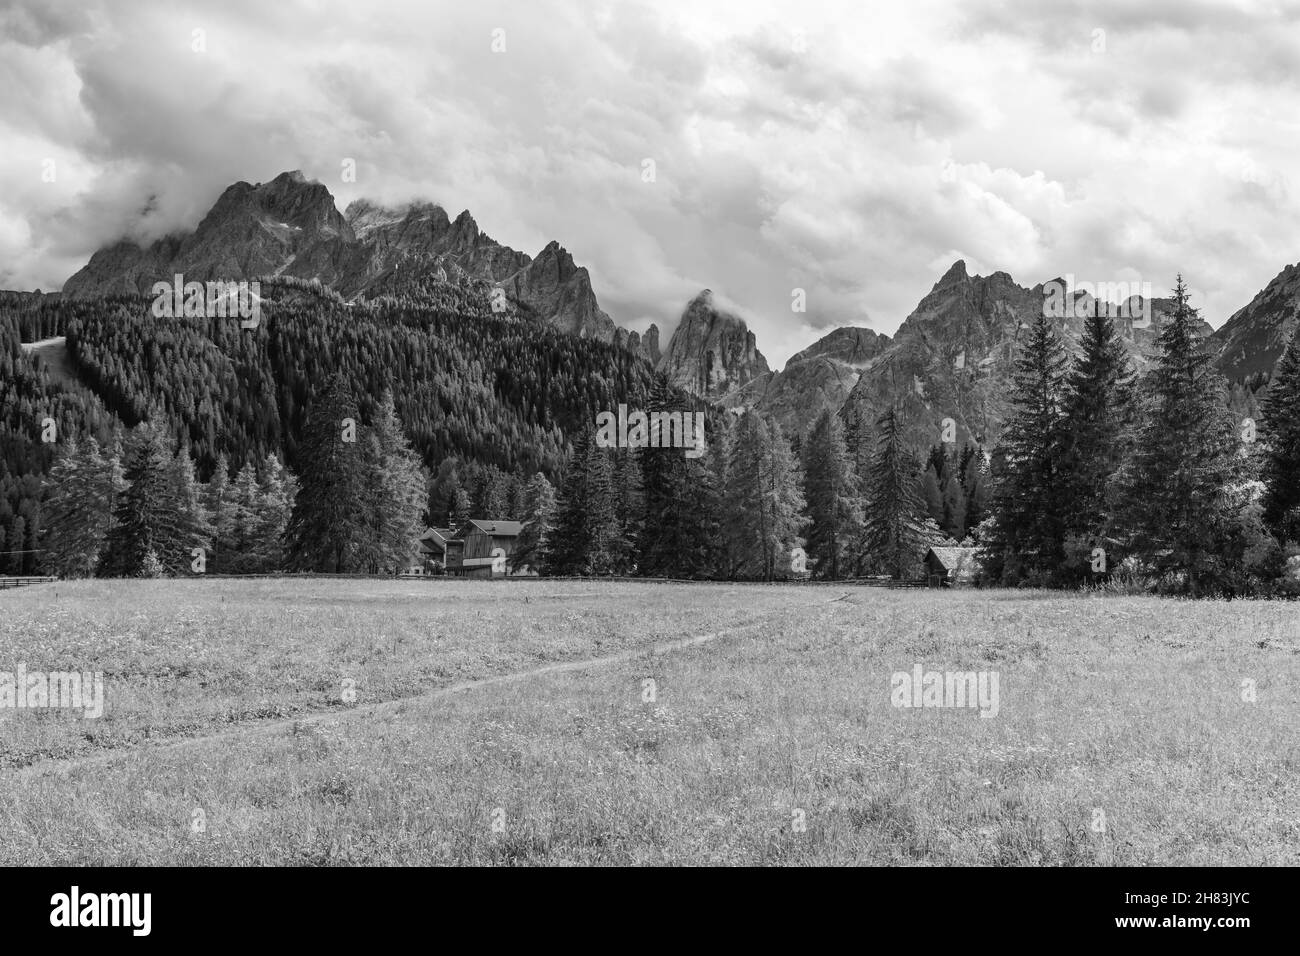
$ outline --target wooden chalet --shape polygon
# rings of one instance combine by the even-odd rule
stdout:
[[[928,583],[930,587],[958,587],[975,585],[981,570],[977,555],[977,547],[931,547],[923,558],[927,571]]]

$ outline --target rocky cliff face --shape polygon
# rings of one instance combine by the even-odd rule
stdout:
[[[835,330],[791,358],[781,372],[760,376],[725,398],[723,403],[732,406],[753,406],[775,417],[787,435],[806,433],[824,410],[838,411],[843,405],[862,374],[890,343],[889,337],[866,328],[842,327]]]
[[[508,295],[534,314],[545,319],[564,332],[582,337],[591,337],[607,342],[614,341],[617,329],[613,321],[598,305],[586,268],[576,266],[570,253],[553,240],[530,262],[501,282]]]
[[[658,366],[671,383],[701,397],[718,399],[762,376],[770,374],[768,363],[757,348],[755,337],[742,319],[718,306],[711,290],[706,289],[697,295],[687,306]]]
[[[321,184],[307,182],[299,172],[283,173],[269,183],[252,185],[242,181],[228,187],[192,233],[161,239],[144,248],[132,242],[122,242],[94,254],[88,264],[65,283],[63,293],[76,296],[129,291],[147,295],[153,283],[181,272],[187,280],[250,279],[273,273],[319,278],[323,283],[336,284],[346,263],[349,246],[355,243],[353,231],[338,211],[328,190]]]
[[[412,278],[443,282],[459,273],[501,286],[523,313],[571,334],[624,343],[632,351],[658,361],[657,329],[651,349],[636,333],[621,332],[597,302],[588,275],[557,242],[549,243],[535,259],[498,242],[482,232],[468,210],[451,219],[443,208],[433,203],[415,203],[395,209],[358,199],[341,214],[327,188],[292,171],[264,184],[236,183],[226,190],[192,233],[161,239],[145,248],[125,241],[101,250],[63,286],[65,295],[86,296],[118,292],[148,294],[153,283],[181,273],[189,280],[250,280],[271,274],[318,280],[349,299],[379,294],[396,287],[409,286]]]
[[[1210,338],[1216,353],[1216,363],[1221,372],[1231,380],[1244,379],[1272,371],[1300,321],[1300,263],[1286,266],[1248,305],[1233,314]]]
[[[1076,354],[1088,311],[1094,308],[1094,300],[1083,292],[1062,303],[1050,282],[1025,289],[1002,271],[986,277],[968,275],[964,261],[957,261],[903,323],[892,342],[864,368],[845,405],[846,416],[859,416],[869,429],[888,404],[899,403],[910,440],[920,448],[937,442],[943,418],[952,417],[957,425],[957,442],[993,443],[1009,410],[1007,402],[1014,360],[1036,317],[1049,307],[1057,332],[1067,350]],[[1124,310],[1115,323],[1138,370],[1146,368],[1156,353],[1159,331],[1172,306],[1168,299],[1152,299],[1147,314],[1141,297],[1132,297],[1128,302],[1111,304]],[[1209,336],[1211,327],[1202,322],[1202,333]]]

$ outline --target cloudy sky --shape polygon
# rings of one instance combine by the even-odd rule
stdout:
[[[485,233],[533,255],[554,237],[590,270],[601,305],[623,326],[671,328],[688,298],[706,286],[736,304],[777,366],[828,328],[852,323],[891,333],[956,258],[974,273],[1005,271],[1027,286],[1068,272],[1080,279],[1149,281],[1161,295],[1181,269],[1208,321],[1217,326],[1300,254],[1297,163],[1300,148],[1300,4],[1272,0],[908,0],[886,6],[853,0],[747,0],[374,2],[232,0],[207,4],[89,0],[0,0],[0,287],[57,289],[101,245],[125,234],[146,238],[193,225],[227,184],[299,169],[326,184],[339,201],[435,199],[453,215],[468,207]],[[791,311],[793,289],[806,290],[807,313]],[[341,181],[347,159],[356,161],[356,183]]]

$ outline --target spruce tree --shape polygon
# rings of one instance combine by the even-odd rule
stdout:
[[[849,549],[859,540],[862,530],[862,505],[859,482],[844,442],[843,428],[838,417],[825,409],[816,421],[803,448],[805,492],[809,522],[805,549],[816,576],[836,580],[849,572],[852,562]]]
[[[369,451],[367,465],[370,477],[368,484],[371,531],[367,538],[370,563],[376,571],[400,570],[412,564],[422,529],[421,515],[425,504],[426,475],[419,457],[412,449],[405,435],[390,391],[385,391],[375,412],[366,447]],[[493,518],[502,512],[488,514]]]
[[[588,497],[589,462],[595,442],[589,429],[582,429],[576,438],[572,454],[566,468],[556,511],[555,522],[545,546],[543,563],[549,574],[562,575],[579,575],[587,572],[590,537],[587,509]]]
[[[995,484],[991,511],[995,519],[992,540],[985,542],[985,568],[1009,584],[1029,583],[1043,585],[1058,579],[1063,571],[1065,522],[1063,492],[1066,477],[1061,466],[1066,427],[1062,405],[1067,358],[1046,314],[1039,314],[1017,358],[1009,400],[1012,411],[1002,431],[999,447],[1000,470],[995,472]]]
[[[946,480],[943,491],[943,519],[940,525],[945,534],[955,540],[959,541],[964,537],[967,524],[965,510],[965,495],[955,474],[950,474]]]
[[[173,476],[173,465],[167,438],[158,426],[151,424],[154,419],[139,426],[129,443],[124,471],[125,490],[117,498],[113,527],[108,535],[99,569],[101,576],[136,577],[145,573],[148,561],[169,574],[188,573],[192,560],[191,549],[203,546],[203,540],[194,527],[187,509],[188,503],[181,496]]]
[[[94,574],[111,525],[114,494],[112,466],[101,452],[97,441],[92,437],[79,442],[72,438],[67,442],[45,478],[46,498],[42,509],[44,566],[48,572],[67,578],[90,576]]]
[[[361,558],[370,530],[367,477],[360,441],[359,414],[345,377],[337,373],[310,410],[300,453],[300,488],[286,532],[289,570],[343,572],[362,569]],[[349,419],[356,431],[344,426]]]
[[[1262,476],[1266,487],[1263,499],[1263,517],[1270,531],[1282,542],[1300,542],[1300,324],[1298,324],[1278,364],[1262,403],[1262,421],[1260,430],[1266,450]]]
[[[1113,320],[1098,300],[1085,322],[1080,353],[1068,377],[1064,397],[1064,443],[1059,468],[1066,540],[1073,543],[1074,559],[1067,554],[1067,576],[1077,578],[1090,573],[1092,548],[1100,547],[1113,556],[1117,543],[1113,532],[1120,491],[1116,478],[1130,450],[1133,416],[1134,381],[1126,348],[1117,334]]]
[[[208,564],[209,571],[227,571],[227,551],[233,532],[234,518],[230,510],[231,489],[228,459],[224,453],[218,457],[212,476],[203,488],[203,504],[208,516],[212,536]]]
[[[283,539],[292,511],[297,492],[297,480],[281,463],[274,453],[266,455],[259,477],[259,522],[257,548],[257,570],[262,572],[277,571],[284,568],[285,558]]]
[[[523,524],[511,559],[513,568],[529,567],[536,571],[543,571],[543,557],[548,547],[556,516],[557,507],[555,490],[544,474],[538,471],[526,486]]]
[[[646,447],[641,450],[640,459],[644,513],[638,549],[640,570],[643,575],[661,577],[686,577],[692,573],[694,562],[692,556],[699,544],[698,529],[692,527],[684,503],[692,493],[689,467],[681,449]],[[648,401],[649,411],[681,411],[663,374],[659,372],[655,378]]]
[[[644,506],[639,449],[615,449],[613,480],[615,503],[615,515],[618,526],[618,536],[615,560],[615,571],[620,574],[630,574],[638,565],[637,545],[640,541],[644,518]]]
[[[917,462],[905,443],[902,424],[897,409],[891,405],[877,421],[878,448],[870,469],[866,497],[864,543],[868,559],[877,564],[897,580],[912,576],[929,541],[925,526],[926,510],[917,489]]]
[[[765,580],[790,576],[792,555],[803,522],[801,512],[805,506],[800,468],[776,421],[751,410],[739,422],[730,464],[726,500],[728,511],[726,520],[731,546],[740,576]]]
[[[944,519],[944,505],[942,488],[940,482],[939,473],[931,459],[920,476],[918,491],[925,504],[927,516],[941,526]]]
[[[1174,310],[1159,336],[1160,356],[1142,383],[1145,399],[1142,422],[1124,481],[1129,548],[1155,573],[1179,578],[1182,588],[1194,593],[1215,589],[1214,574],[1223,565],[1214,543],[1228,535],[1231,485],[1238,479],[1239,426],[1226,404],[1226,385],[1199,335],[1197,311],[1189,305],[1181,275],[1174,290]]]
[[[962,483],[965,494],[965,526],[971,532],[982,523],[987,515],[989,496],[989,488],[987,464],[982,453],[977,448],[967,461],[962,471]]]
[[[588,445],[585,467],[586,474],[584,486],[584,516],[586,548],[581,573],[604,575],[616,573],[622,569],[627,550],[618,513],[618,497],[614,483],[615,470],[610,451],[592,442]]]

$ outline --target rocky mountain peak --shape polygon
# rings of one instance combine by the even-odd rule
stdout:
[[[702,397],[716,398],[746,385],[757,377],[771,373],[768,363],[757,347],[755,337],[742,318],[719,307],[711,290],[705,288],[689,302],[663,356],[659,366],[673,384]]]
[[[1210,345],[1215,350],[1217,367],[1231,380],[1246,379],[1270,374],[1300,323],[1300,263],[1288,265],[1276,276],[1245,306],[1232,315],[1210,338]]]

